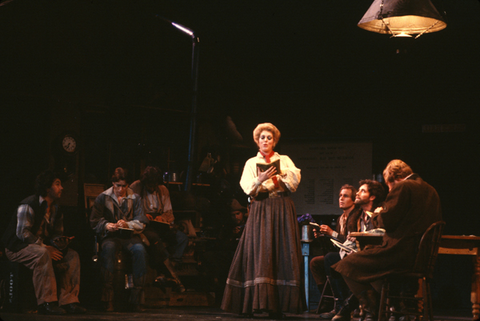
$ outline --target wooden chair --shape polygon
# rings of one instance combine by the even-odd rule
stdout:
[[[392,314],[399,314],[407,316],[414,315],[419,316],[422,321],[433,321],[433,313],[430,283],[433,277],[433,273],[439,246],[445,222],[440,221],[433,224],[426,230],[421,239],[419,245],[414,267],[411,271],[387,277],[383,285],[381,293],[379,309],[379,321],[387,321]],[[410,295],[402,293],[394,295],[390,293],[390,287],[394,284],[401,284],[405,285],[410,279],[419,283],[421,290],[416,294]],[[399,311],[395,310],[392,300],[394,300],[404,306]],[[412,308],[408,308],[408,303],[413,303]]]
[[[105,189],[105,185],[103,184],[84,183],[84,197],[85,209],[87,217],[87,221],[89,219],[89,215],[92,207],[97,196],[102,193]]]
[[[337,303],[337,300],[335,300],[335,296],[334,296],[332,287],[330,282],[330,278],[328,275],[326,278],[326,281],[323,288],[316,312],[317,314],[321,313],[320,309],[324,299],[331,299],[334,305],[334,310]]]
[[[85,213],[87,222],[89,222],[91,211],[95,201],[96,197],[100,194],[105,190],[105,186],[103,184],[99,184],[85,183],[84,186],[84,191]],[[94,254],[92,258],[92,262],[98,262],[99,244],[97,240],[97,236],[94,234]]]

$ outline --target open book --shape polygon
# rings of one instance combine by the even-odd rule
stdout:
[[[352,242],[346,241],[345,244],[341,243],[334,239],[331,239],[331,240],[334,245],[348,253],[358,252],[357,251],[355,243],[350,243]],[[351,246],[348,246],[349,245]]]
[[[272,166],[276,168],[276,174],[281,174],[280,164],[280,160],[277,160],[269,164],[259,163],[255,164],[257,165],[257,169],[258,167],[262,173],[263,172],[267,170]]]
[[[170,224],[169,224],[165,222],[153,221],[149,221],[149,225],[160,235],[163,235],[167,233],[170,229]]]
[[[323,234],[319,232],[320,230],[320,225],[314,222],[309,222],[309,225],[311,225],[315,227],[316,228],[317,228],[318,233],[323,236],[337,241],[339,240],[335,237],[331,235]]]

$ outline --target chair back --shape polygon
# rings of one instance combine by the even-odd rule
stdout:
[[[414,268],[414,273],[418,273],[423,274],[426,278],[432,278],[435,264],[442,235],[445,224],[445,221],[439,221],[432,224],[424,233],[420,241]]]

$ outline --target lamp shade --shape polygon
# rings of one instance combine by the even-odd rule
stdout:
[[[392,36],[419,35],[439,31],[445,28],[446,24],[442,17],[431,2],[430,0],[375,0],[372,4],[358,24],[359,27],[369,31],[384,34],[392,34]]]

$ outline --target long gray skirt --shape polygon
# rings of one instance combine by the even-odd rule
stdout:
[[[252,203],[248,219],[229,271],[221,307],[224,311],[249,314],[256,312],[279,312],[300,313],[306,310],[301,251],[300,236],[295,208],[291,197],[286,197],[269,198]]]

